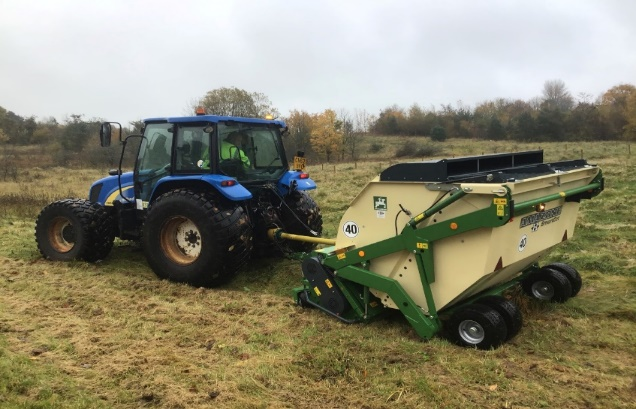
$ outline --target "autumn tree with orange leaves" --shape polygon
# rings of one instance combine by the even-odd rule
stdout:
[[[338,120],[336,111],[328,109],[319,114],[314,114],[312,118],[312,126],[310,139],[313,150],[320,158],[328,162],[337,155],[343,143],[342,122]]]

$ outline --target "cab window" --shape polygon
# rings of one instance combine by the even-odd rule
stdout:
[[[176,141],[176,157],[175,170],[178,172],[208,172],[210,168],[209,164],[210,152],[210,137],[213,132],[213,126],[198,125],[194,126],[179,127],[177,132]]]

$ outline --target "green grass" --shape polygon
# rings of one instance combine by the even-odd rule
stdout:
[[[54,345],[44,345],[31,351],[29,357],[24,354],[12,352],[7,344],[7,336],[3,334],[0,338],[0,406],[7,409],[14,408],[96,408],[107,407],[99,397],[82,389],[71,377],[65,374],[55,365],[40,362],[39,355],[57,347]],[[27,333],[17,334],[18,339],[26,340],[30,334]],[[0,325],[0,330],[5,333],[7,330]]]
[[[33,238],[34,220],[40,208],[52,199],[66,196],[85,197],[91,181],[103,175],[101,171],[20,170],[17,182],[0,183],[0,404],[1,408],[140,408],[294,408],[298,407],[375,408],[403,407],[408,408],[632,408],[636,389],[636,266],[633,161],[618,144],[543,144],[548,160],[585,156],[600,164],[606,176],[606,190],[599,196],[583,203],[574,239],[556,247],[544,261],[568,261],[579,269],[585,282],[579,295],[564,304],[540,304],[513,290],[525,318],[521,334],[495,351],[461,349],[438,337],[423,342],[400,314],[390,314],[369,324],[345,325],[317,311],[301,309],[292,303],[290,289],[300,284],[301,274],[298,260],[256,259],[231,283],[219,289],[199,289],[156,279],[137,245],[118,241],[109,258],[96,264],[46,262],[39,257]],[[360,162],[310,166],[309,173],[320,185],[313,195],[323,210],[326,236],[335,236],[338,222],[354,195],[389,162],[387,152]],[[442,156],[487,153],[533,148],[452,140],[441,145]],[[386,149],[398,149],[400,140],[381,140]]]

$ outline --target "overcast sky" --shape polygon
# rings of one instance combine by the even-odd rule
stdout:
[[[561,79],[575,98],[582,92],[594,98],[613,86],[623,83],[636,84],[636,1],[628,0],[451,0],[331,1],[311,0],[176,1],[0,0],[0,106],[21,116],[54,117],[61,121],[71,114],[122,122],[148,117],[184,115],[188,104],[213,89],[230,86],[265,94],[284,117],[292,108],[315,113],[328,109],[365,110],[373,115],[393,104],[406,108],[415,103],[426,109],[460,101],[474,108],[477,103],[501,97],[527,100],[540,95],[546,80]]]

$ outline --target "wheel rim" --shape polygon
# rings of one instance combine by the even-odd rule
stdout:
[[[546,281],[541,280],[533,283],[531,287],[531,290],[534,297],[540,300],[550,300],[553,298],[555,293],[554,286],[550,283]]]
[[[172,262],[183,265],[190,264],[197,260],[201,252],[202,244],[202,240],[200,232],[196,225],[190,219],[179,216],[170,219],[165,222],[160,233],[160,238],[161,248],[164,253]]]
[[[478,344],[484,340],[485,336],[485,332],[482,326],[477,322],[473,320],[463,320],[459,325],[459,334],[462,340],[469,344],[474,345]]]
[[[69,219],[65,217],[56,217],[50,222],[48,229],[48,236],[49,242],[55,251],[62,253],[66,253],[72,250],[75,245],[76,236],[74,227]]]

